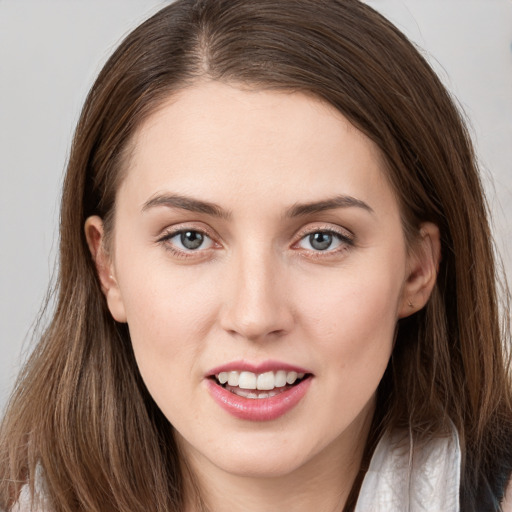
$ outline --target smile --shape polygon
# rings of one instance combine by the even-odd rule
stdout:
[[[267,421],[279,418],[296,406],[306,394],[313,379],[313,375],[305,370],[281,364],[268,363],[257,367],[246,364],[236,366],[234,364],[212,371],[206,380],[207,386],[211,396],[220,407],[238,419],[253,421]]]
[[[230,392],[242,397],[250,399],[261,399],[273,397],[285,391],[290,386],[292,386],[302,380],[306,374],[302,372],[279,370],[277,372],[269,371],[258,374],[248,371],[237,371],[221,372],[215,375],[217,382]]]

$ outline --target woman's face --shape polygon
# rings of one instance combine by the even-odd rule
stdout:
[[[206,81],[177,94],[147,120],[136,135],[126,177],[118,190],[110,271],[113,277],[105,291],[114,318],[128,323],[137,363],[149,393],[175,428],[182,451],[199,467],[247,475],[284,475],[337,454],[355,453],[364,443],[364,435],[373,411],[375,392],[390,357],[397,319],[406,314],[411,267],[402,229],[398,203],[385,177],[383,161],[375,145],[332,107],[304,94],[254,91]]]

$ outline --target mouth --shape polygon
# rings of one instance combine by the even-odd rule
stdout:
[[[314,375],[306,369],[276,361],[268,361],[258,364],[254,364],[241,360],[232,362],[210,370],[205,376],[206,386],[212,399],[224,410],[234,417],[240,420],[261,422],[275,420],[287,414],[302,402],[311,387]]]
[[[259,373],[243,370],[222,371],[208,377],[215,383],[231,393],[240,397],[247,399],[261,399],[272,398],[284,393],[297,386],[305,380],[312,377],[312,373],[284,370],[270,371]]]

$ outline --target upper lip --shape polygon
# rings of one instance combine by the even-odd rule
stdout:
[[[243,360],[233,361],[213,368],[207,372],[207,377],[216,375],[222,372],[239,371],[248,371],[257,374],[261,374],[266,372],[283,370],[289,372],[293,371],[298,373],[311,374],[312,372],[307,369],[291,364],[273,360],[269,360],[258,363],[254,363]]]

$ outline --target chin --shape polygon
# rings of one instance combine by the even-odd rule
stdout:
[[[213,461],[222,470],[230,474],[246,478],[275,478],[284,477],[298,470],[304,463],[304,456],[298,457],[299,450],[293,450],[297,453],[289,454],[282,451],[271,455],[266,450],[265,453],[254,453],[238,454],[232,457],[224,456],[221,460]]]
[[[233,434],[228,436],[216,435],[208,439],[198,440],[186,440],[178,434],[177,442],[180,446],[180,450],[191,463],[200,470],[211,466],[234,476],[250,478],[272,478],[281,477],[291,474],[305,464],[309,457],[310,450],[307,446],[307,439],[295,439],[288,433],[285,438],[277,434],[247,432],[242,435]]]

